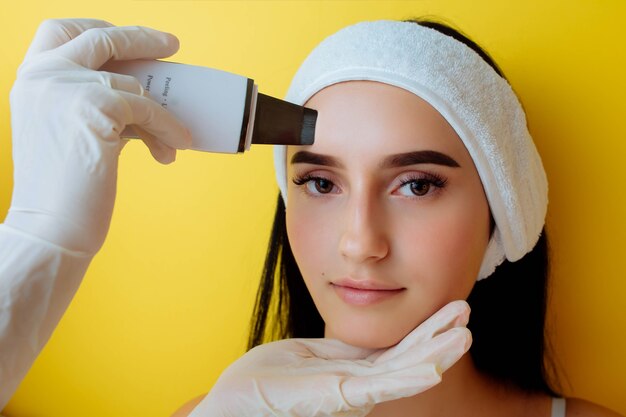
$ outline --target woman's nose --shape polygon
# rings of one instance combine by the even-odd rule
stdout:
[[[339,245],[340,254],[346,259],[354,263],[373,262],[385,258],[389,251],[389,244],[385,231],[385,220],[381,208],[372,202],[362,199],[349,202],[344,219],[342,234]]]

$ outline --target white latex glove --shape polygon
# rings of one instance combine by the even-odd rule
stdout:
[[[251,350],[225,370],[209,393],[191,413],[189,417],[329,416],[358,417],[367,415],[377,403],[412,396],[427,390],[441,381],[441,374],[454,364],[469,348],[472,336],[466,327],[469,317],[469,307],[465,301],[455,301],[442,308],[408,335],[397,345],[389,349],[376,351],[357,348],[331,339],[288,339],[259,346]]]
[[[93,255],[102,244],[108,229],[115,195],[118,155],[124,144],[118,136],[126,124],[135,123],[150,133],[144,138],[154,156],[163,163],[173,161],[176,148],[186,148],[191,140],[185,128],[153,101],[141,95],[143,91],[138,81],[131,77],[94,71],[108,59],[162,58],[174,54],[179,44],[173,36],[147,28],[117,27],[97,19],[47,20],[40,26],[21,67],[11,93],[11,117],[13,134],[14,188],[11,208],[5,223],[0,225],[0,411],[5,406],[50,336],[78,288]]]
[[[77,290],[91,260],[91,257],[69,251],[11,228],[0,223],[0,412],[4,408],[48,340]]]
[[[85,19],[47,20],[40,26],[23,62],[10,95],[14,169],[14,188],[11,206],[5,224],[70,250],[92,254],[99,250],[108,231],[115,198],[118,157],[124,144],[119,135],[128,124],[138,125],[154,157],[162,163],[173,162],[176,148],[185,150],[192,142],[188,130],[156,102],[143,96],[144,91],[139,81],[131,76],[97,71],[107,60],[154,59],[170,56],[178,50],[178,40],[172,35],[143,27],[115,27],[104,21]]]

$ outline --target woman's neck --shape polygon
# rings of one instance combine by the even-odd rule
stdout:
[[[543,395],[529,395],[518,390],[505,388],[477,370],[470,355],[466,354],[459,362],[443,374],[442,382],[436,386],[424,392],[411,397],[382,403],[375,407],[368,417],[412,417],[418,415],[422,417],[445,417],[462,416],[466,417],[517,416],[550,416],[550,399]]]

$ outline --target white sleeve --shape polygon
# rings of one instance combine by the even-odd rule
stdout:
[[[69,251],[45,241],[21,232],[6,225],[0,223],[0,411],[4,408],[53,332],[78,288],[92,257]]]

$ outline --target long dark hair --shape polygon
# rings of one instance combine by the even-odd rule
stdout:
[[[529,392],[542,392],[556,397],[556,376],[546,332],[546,309],[548,294],[549,256],[545,227],[533,250],[516,262],[504,261],[491,276],[476,283],[467,300],[472,309],[468,327],[474,336],[470,353],[478,370],[505,384],[515,386]],[[286,230],[284,203],[279,193],[265,264],[252,318],[248,348],[270,341],[286,338],[315,338],[324,336],[324,323],[306,287],[289,245]],[[504,79],[503,74],[492,58],[475,43],[456,30],[444,24],[429,20],[418,19],[410,21],[437,30],[462,42],[475,51]]]

